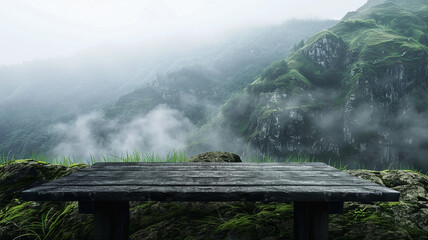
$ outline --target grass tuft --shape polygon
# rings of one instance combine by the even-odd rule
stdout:
[[[137,150],[133,150],[132,152],[126,152],[120,155],[108,154],[101,156],[94,156],[90,155],[88,159],[83,159],[72,156],[58,155],[60,156],[53,156],[48,153],[38,154],[32,154],[30,158],[44,163],[59,164],[59,165],[70,166],[82,163],[91,165],[98,162],[183,162],[187,161],[187,156],[185,152],[175,150],[169,153],[164,157],[158,155],[153,152],[145,152]],[[0,165],[15,161],[23,158],[17,158],[13,156],[9,155],[0,155]]]

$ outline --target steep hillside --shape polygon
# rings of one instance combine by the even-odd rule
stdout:
[[[428,169],[428,163],[425,158],[428,153],[428,58],[427,34],[428,30],[428,1],[403,1],[387,0],[385,1],[370,1],[356,12],[349,13],[342,21],[327,31],[322,32],[308,39],[298,51],[286,60],[274,63],[243,91],[237,94],[226,103],[212,125],[224,127],[233,131],[250,142],[250,146],[262,152],[281,157],[290,154],[302,153],[326,160],[337,160],[359,167],[365,166],[378,167],[409,165],[422,169]]]
[[[110,108],[106,110],[106,115],[111,118],[118,118],[128,120],[137,115],[146,113],[160,103],[164,103],[171,107],[180,111],[195,124],[205,123],[213,109],[222,104],[235,92],[242,89],[252,81],[256,75],[273,61],[286,57],[292,49],[293,44],[302,39],[306,38],[314,33],[332,26],[337,22],[330,20],[319,20],[315,21],[305,20],[291,20],[277,26],[252,28],[244,32],[230,36],[228,40],[218,45],[210,45],[209,52],[203,60],[196,61],[173,71],[160,72],[154,81],[135,91],[123,96]]]

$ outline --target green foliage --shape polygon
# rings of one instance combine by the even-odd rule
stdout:
[[[127,121],[131,120],[134,116],[145,114],[149,111],[156,107],[156,106],[165,102],[162,98],[153,88],[149,87],[137,89],[130,93],[122,96],[113,106],[106,110],[105,114],[107,118],[111,118],[111,119],[119,117],[123,121]]]
[[[305,43],[303,39],[301,40],[300,40],[293,45],[292,49],[292,53],[294,53],[301,49],[301,48],[305,46]]]
[[[22,200],[22,191],[29,188],[66,175],[82,165],[77,165],[67,168],[63,166],[29,159],[30,160],[12,160],[4,162],[0,165],[0,229],[0,239],[62,239],[66,240],[70,239],[86,239],[91,238],[92,230],[92,218],[88,216],[78,214],[77,203],[73,203],[31,202]]]
[[[424,11],[420,8],[427,3],[416,3],[402,4],[402,2],[396,2],[392,3],[390,2],[388,3],[382,4],[363,10],[352,16],[351,15],[352,20],[356,19],[360,20],[373,21],[378,25],[383,27],[388,28],[404,36],[408,37],[412,37],[418,39],[421,34],[427,30],[427,22],[424,18],[422,12],[426,13],[426,6]],[[413,8],[408,6],[418,6],[417,8]]]
[[[76,204],[70,204],[64,208],[62,212],[56,212],[52,213],[54,208],[49,209],[46,214],[42,213],[40,221],[36,221],[32,222],[27,226],[23,226],[25,233],[16,238],[19,239],[24,237],[36,239],[40,240],[59,239],[64,239],[62,228],[64,223],[66,220],[65,216],[71,213]]]
[[[269,68],[264,69],[261,75],[261,78],[266,80],[268,81],[272,81],[285,74],[288,72],[288,68],[287,64],[285,60],[281,60],[281,61],[274,62]]]
[[[271,92],[276,89],[279,89],[287,93],[296,93],[296,89],[307,89],[314,86],[319,87],[338,87],[343,76],[342,68],[328,69],[315,62],[302,52],[316,42],[325,37],[341,43],[343,41],[337,35],[330,31],[323,31],[310,38],[307,44],[301,48],[301,51],[297,52],[288,59],[288,71],[280,76],[277,76],[274,82],[270,83],[267,81],[259,81],[263,79],[257,79],[254,83],[250,85],[250,90],[255,89],[254,93],[267,92]],[[265,71],[269,70],[271,73],[276,67],[274,63],[273,65],[266,69]]]
[[[329,30],[324,30],[310,37],[306,42],[306,44],[303,49],[313,45],[316,42],[324,38],[331,39],[335,41],[341,41],[341,37],[334,32]],[[293,56],[290,57],[293,58]]]
[[[417,228],[412,227],[408,226],[405,227],[405,228],[408,233],[410,234],[413,239],[428,239],[428,231]]]
[[[27,161],[36,161],[41,164],[48,164],[46,163],[54,164],[71,167],[83,167],[88,166],[84,164],[93,164],[97,162],[184,162],[187,160],[187,156],[185,152],[181,151],[174,151],[170,152],[164,157],[159,156],[154,152],[146,152],[135,149],[131,152],[126,152],[120,155],[110,155],[112,154],[101,156],[92,156],[88,159],[79,159],[72,156],[54,156],[47,154],[33,154],[31,158]],[[12,157],[10,158],[2,156],[4,157],[0,157],[0,167],[4,165],[10,164],[15,162],[24,161],[28,160],[17,160]],[[63,172],[58,172],[58,174],[63,174]]]
[[[222,108],[221,112],[224,118],[230,120],[228,123],[231,127],[238,130],[242,135],[247,129],[251,115],[254,110],[254,107],[251,100],[251,96],[244,92],[239,92],[241,93],[234,94],[228,102]]]
[[[257,79],[245,89],[253,95],[259,95],[259,94],[272,92],[275,90],[280,90],[289,93],[299,93],[303,89],[309,89],[312,85],[308,79],[297,70],[293,69],[286,73],[278,77],[272,81],[267,81],[261,78]]]
[[[30,239],[44,240],[55,239],[62,239],[66,240],[79,239],[88,239],[93,238],[92,234],[93,228],[93,217],[86,215],[82,215],[78,214],[77,202],[73,203],[40,203],[25,201],[19,199],[15,199],[10,204],[0,210],[0,225],[3,229],[7,229],[7,232],[0,233],[0,237],[7,239],[21,239],[25,240]]]
[[[428,47],[428,37],[427,33],[425,33],[419,38],[419,42],[424,45]]]
[[[306,80],[307,78],[311,84],[318,87],[327,88],[336,88],[340,87],[342,81],[343,73],[339,70],[341,69],[334,69],[330,70],[322,69],[318,66],[313,66],[313,64],[307,64],[301,63],[298,67],[299,72],[304,76]]]
[[[377,27],[376,22],[374,19],[363,20],[359,19],[353,19],[349,20],[345,20],[340,23],[346,26],[347,31],[359,31],[363,29],[368,29]]]

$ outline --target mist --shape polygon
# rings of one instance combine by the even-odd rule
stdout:
[[[357,102],[351,106],[343,106],[339,108],[325,107],[309,110],[304,109],[308,104],[318,102],[332,102],[338,94],[331,89],[323,89],[319,88],[300,94],[289,95],[276,92],[268,94],[264,99],[260,97],[256,101],[275,113],[268,117],[269,121],[257,118],[257,131],[264,132],[265,135],[257,134],[255,138],[251,140],[253,146],[265,153],[279,157],[291,154],[301,154],[319,159],[324,156],[324,160],[340,161],[350,168],[371,168],[380,170],[387,168],[403,168],[418,169],[422,171],[427,171],[428,165],[426,161],[428,137],[428,129],[427,114],[416,105],[417,97],[410,95],[388,105],[378,100],[363,102]],[[242,105],[236,105],[236,109],[228,110],[238,113],[242,110]],[[262,138],[263,142],[256,139]]]
[[[109,0],[105,1],[78,1],[70,0],[60,1],[48,0],[35,2],[28,0],[5,0],[0,3],[0,50],[3,54],[0,58],[0,64],[15,64],[36,59],[48,59],[68,56],[102,46],[109,48],[113,46],[126,46],[148,44],[185,38],[189,39],[200,38],[218,38],[225,32],[244,27],[277,24],[291,18],[330,19],[340,19],[349,11],[355,10],[367,0],[330,0],[321,2],[312,0],[298,1],[289,1],[270,0],[266,1],[256,0],[245,1],[241,0],[228,1],[188,0],[175,1],[171,0],[148,0],[138,1],[134,0],[120,1]]]
[[[102,113],[96,112],[80,116],[76,119],[68,123],[59,123],[52,126],[52,130],[59,140],[59,144],[53,147],[50,152],[56,156],[72,156],[77,159],[88,159],[91,157],[101,157],[109,155],[116,156],[120,156],[125,153],[130,153],[136,150],[143,153],[154,153],[162,157],[173,151],[182,151],[184,147],[184,143],[193,127],[192,123],[179,112],[164,105],[160,105],[145,115],[136,117],[129,122],[123,123],[116,119],[105,119]]]
[[[313,0],[299,1],[258,0],[244,1],[184,1],[156,0],[118,2],[114,1],[59,1],[48,0],[36,3],[28,0],[0,1],[0,83],[0,149],[16,156],[28,157],[33,153],[51,152],[55,154],[82,157],[121,153],[135,149],[164,155],[167,151],[183,149],[192,131],[207,123],[215,109],[226,101],[232,93],[252,82],[257,74],[275,60],[286,58],[293,44],[335,24],[337,21],[320,19],[340,19],[348,12],[361,6],[365,1],[345,1],[331,0],[321,3]],[[122,97],[146,86],[150,86],[161,76],[170,74],[180,79],[181,69],[190,67],[203,73],[194,75],[195,79],[186,79],[188,88],[175,91],[170,89],[158,93],[162,98],[159,103],[140,110],[134,106],[118,106],[126,109],[122,115],[108,116],[121,102]],[[225,143],[221,136],[222,128],[207,134],[214,140],[204,148],[191,149],[200,153],[203,149],[259,152],[245,145],[246,140],[233,135],[234,143]],[[196,89],[192,81],[204,85],[198,77],[203,76],[211,84],[209,91]],[[202,118],[192,118],[190,107],[200,107]],[[164,128],[152,125],[151,121],[163,123]],[[169,93],[178,94],[177,100],[168,97]],[[128,114],[129,107],[136,113]],[[156,138],[155,129],[162,138]]]

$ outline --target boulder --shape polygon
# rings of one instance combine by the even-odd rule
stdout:
[[[67,175],[87,166],[83,164],[74,164],[68,167],[61,165],[48,163],[31,159],[10,161],[0,164],[0,240],[10,240],[19,239],[23,240],[38,239],[61,239],[68,240],[93,239],[93,217],[89,215],[79,214],[77,202],[40,202],[24,201],[22,198],[22,191],[27,189]]]
[[[204,153],[194,156],[189,159],[188,158],[188,162],[242,162],[242,161],[239,156],[233,153],[220,151],[217,151],[213,152],[208,152]]]
[[[349,202],[345,202],[344,207],[344,214],[331,215],[329,226],[330,239],[351,239],[372,240],[421,239],[428,239],[428,176],[417,172],[406,170],[389,170],[383,171],[361,170],[347,170],[347,172],[353,175],[396,190],[400,192],[400,202],[373,202],[367,203]]]

